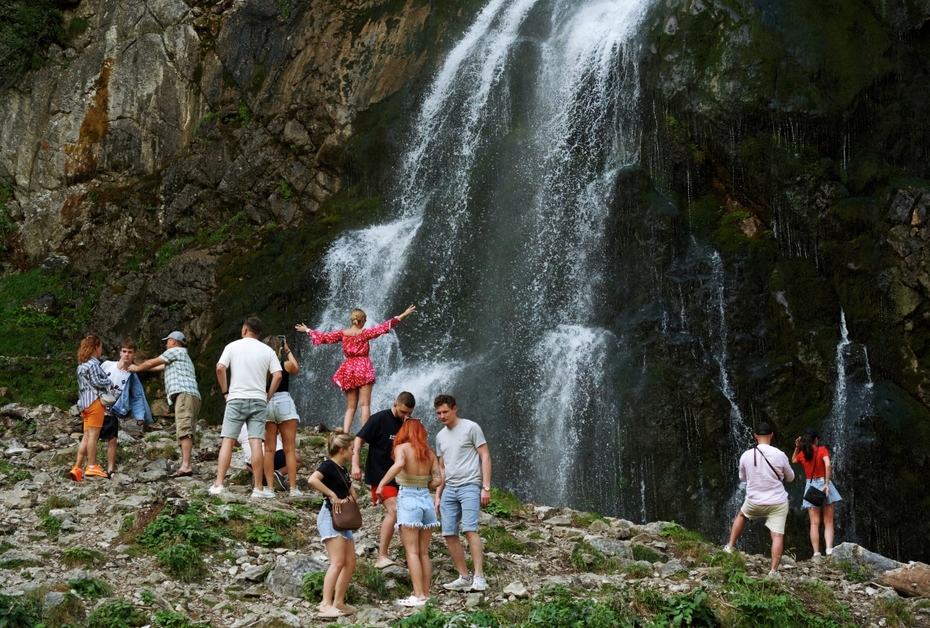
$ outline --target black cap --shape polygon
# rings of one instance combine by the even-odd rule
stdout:
[[[757,435],[769,435],[774,433],[774,427],[770,424],[766,422],[760,422],[757,426],[753,432]]]

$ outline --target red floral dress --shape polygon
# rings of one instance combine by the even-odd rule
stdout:
[[[400,318],[395,317],[377,326],[361,330],[359,334],[352,336],[344,334],[342,330],[324,333],[313,330],[307,332],[314,346],[342,342],[345,360],[333,376],[332,380],[341,390],[346,391],[376,382],[373,365],[369,357],[369,341],[376,337],[387,333],[400,322]]]

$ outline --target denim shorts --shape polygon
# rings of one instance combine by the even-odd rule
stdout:
[[[477,532],[478,528],[480,504],[480,497],[481,487],[476,484],[468,484],[460,486],[446,486],[441,494],[440,511],[442,522],[442,536],[458,536],[460,524],[463,532]]]
[[[342,531],[334,529],[332,515],[330,510],[324,502],[317,519],[317,525],[321,540],[325,541],[331,538],[341,536],[348,541],[354,541],[353,531],[347,530]]]
[[[825,506],[842,500],[842,498],[831,479],[830,486],[830,491],[828,497],[822,505]],[[816,488],[822,491],[824,488],[825,478],[821,477],[820,478],[808,479],[806,482],[804,489],[804,494],[806,494],[808,488],[812,485]],[[818,508],[814,504],[802,499],[802,507],[807,509]]]
[[[249,439],[260,439],[264,442],[265,432],[265,421],[267,406],[265,400],[251,399],[236,399],[228,401],[225,410],[221,433],[222,437],[238,440],[243,423],[247,424]]]
[[[395,529],[402,526],[412,528],[422,528],[427,529],[440,526],[435,511],[434,501],[427,488],[418,488],[400,485],[396,504],[397,518]]]
[[[272,422],[278,424],[291,420],[299,420],[299,416],[296,409],[296,406],[289,392],[279,392],[274,394],[271,400],[267,405],[267,409],[266,422]]]

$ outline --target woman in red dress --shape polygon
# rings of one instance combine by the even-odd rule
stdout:
[[[294,326],[297,331],[308,334],[314,346],[342,342],[345,359],[331,380],[346,394],[347,407],[344,417],[343,430],[349,434],[357,407],[361,404],[361,425],[365,425],[370,415],[370,404],[372,388],[376,380],[373,366],[369,357],[369,340],[387,333],[401,321],[415,311],[415,305],[410,305],[403,313],[373,328],[363,329],[367,318],[365,312],[359,309],[352,310],[350,318],[351,328],[324,333],[309,329],[305,324],[301,323]]]

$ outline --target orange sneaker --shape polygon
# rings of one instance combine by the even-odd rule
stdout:
[[[109,476],[100,465],[90,465],[86,467],[85,472],[86,476],[90,476],[101,477],[109,479]]]
[[[69,474],[72,480],[79,482],[83,482],[83,474],[81,468],[77,466],[75,466],[70,470]]]

